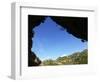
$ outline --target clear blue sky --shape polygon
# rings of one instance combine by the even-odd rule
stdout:
[[[83,42],[79,39],[68,33],[64,30],[63,30],[61,26],[56,24],[52,19],[48,17],[49,18],[46,18],[45,22],[40,24],[40,25],[33,29],[35,33],[34,38],[32,38],[33,43],[32,47],[32,51],[34,51],[41,60],[48,59],[53,58],[51,59],[56,59],[57,57],[65,55],[69,55],[75,52],[80,51],[81,51],[87,48],[87,42]]]

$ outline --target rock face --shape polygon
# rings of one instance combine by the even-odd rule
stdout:
[[[85,18],[81,17],[51,17],[52,20],[64,28],[66,31],[67,32],[71,34],[77,38],[79,38],[79,39],[87,41],[88,39],[87,32],[88,34],[87,30],[88,32],[88,28],[87,25],[88,27],[87,22],[88,24],[88,19],[84,17]]]
[[[28,18],[28,66],[39,66],[41,64],[41,60],[37,57],[35,53],[31,51],[32,45],[32,37],[34,37],[34,32],[31,30],[36,26],[38,26],[42,21],[43,23],[43,21],[45,18],[41,16],[33,16],[29,15]],[[36,58],[38,62],[35,62]]]
[[[45,21],[46,17],[49,17],[55,22],[59,25],[63,27],[66,31],[67,32],[71,34],[77,38],[81,39],[83,42],[86,41],[88,41],[88,36],[87,38],[88,30],[88,19],[85,17],[65,17],[51,16],[40,16],[32,15],[28,15],[28,66],[37,66],[41,64],[41,60],[40,62],[39,58],[37,58],[35,53],[31,51],[32,45],[32,37],[34,37],[34,32],[31,30],[42,23],[41,22],[43,23]],[[38,61],[38,63],[35,62],[35,57]]]
[[[32,52],[32,53],[28,55],[28,66],[39,66],[41,64],[41,60],[37,57],[35,53]]]

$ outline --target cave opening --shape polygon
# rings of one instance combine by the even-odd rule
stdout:
[[[42,31],[42,34],[47,35],[44,33],[46,32],[50,31],[51,29],[51,31],[47,37],[49,36],[52,37],[52,36],[56,35],[55,37],[57,38],[57,34],[59,36],[61,36],[60,39],[58,36],[58,40],[59,42],[59,38],[60,40],[62,36],[61,35],[61,32],[65,33],[64,36],[65,37],[68,32],[69,37],[70,36],[72,36],[77,39],[81,41],[79,42],[83,42],[86,41],[86,43],[88,39],[87,38],[87,18],[79,17],[64,17],[48,16],[40,16],[28,15],[28,66],[39,66],[42,62],[41,60],[36,53],[37,52],[32,51],[35,44],[33,43],[35,43],[34,40],[36,32],[35,33],[36,28],[38,32],[39,30],[39,26],[44,25],[42,24],[46,24],[45,22],[49,20],[50,21],[51,21],[57,26],[54,26],[58,28],[54,30],[54,27],[50,29],[42,28],[41,29],[45,31],[45,32]],[[56,30],[60,30],[58,32],[60,31],[60,33],[58,33],[58,34],[54,32],[55,33],[51,32]],[[47,26],[42,26],[45,27],[50,27],[53,25],[49,25]],[[52,45],[56,45],[57,40],[56,42],[54,41],[52,41],[56,43]],[[66,40],[61,40],[63,41],[67,42],[66,41]],[[53,35],[51,36],[49,35]],[[39,37],[41,37],[40,35]],[[63,39],[65,39],[64,37]],[[41,43],[40,41],[39,43]],[[44,56],[46,56],[45,54]]]

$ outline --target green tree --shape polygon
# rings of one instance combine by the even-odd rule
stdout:
[[[54,60],[50,59],[46,60],[44,60],[43,63],[43,65],[57,65],[57,64]]]

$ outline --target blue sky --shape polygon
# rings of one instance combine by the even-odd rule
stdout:
[[[36,53],[38,57],[42,60],[47,59],[55,59],[60,56],[69,55],[75,52],[80,51],[81,51],[87,48],[87,42],[83,42],[79,39],[68,33],[63,29],[62,28],[61,26],[56,24],[53,20],[48,17],[47,17],[44,23],[41,23],[40,25],[33,29],[35,33],[34,38],[32,38],[33,43],[32,47],[32,51]]]

